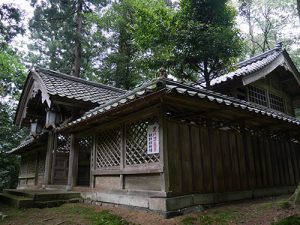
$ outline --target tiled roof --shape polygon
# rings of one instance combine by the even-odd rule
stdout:
[[[238,77],[246,75],[251,74],[263,68],[271,63],[280,56],[280,54],[284,51],[281,46],[282,45],[278,45],[273,49],[268,51],[244,61],[239,63],[237,66],[237,70],[234,71],[220,76],[215,78],[211,80],[210,85],[212,86],[220,84],[227,81],[232,80]],[[205,83],[201,84],[205,86]]]
[[[30,137],[30,139],[25,140],[20,143],[20,145],[13,149],[8,152],[9,154],[16,153],[23,149],[28,148],[37,143],[39,143],[43,141],[46,141],[47,140],[47,136],[48,134],[49,133],[45,132],[35,138]]]
[[[35,68],[37,73],[43,81],[46,87],[48,94],[53,95],[57,95],[61,97],[85,101],[89,101],[93,103],[97,103],[101,105],[102,104],[123,94],[127,91],[124,90],[105,85],[92,82],[82,79],[71,76],[46,69],[40,68]]]
[[[201,99],[205,99],[215,103],[232,107],[251,112],[276,119],[288,122],[293,124],[300,125],[300,120],[299,120],[284,113],[277,111],[252,103],[244,101],[215,92],[210,90],[197,88],[176,82],[169,79],[164,79],[162,78],[151,82],[113,100],[88,112],[82,117],[67,124],[66,126],[59,128],[59,130],[64,130],[78,125],[86,121],[91,120],[95,117],[101,116],[102,114],[111,110],[117,108],[134,100],[141,98],[145,98],[148,94],[153,93],[158,91],[162,91],[166,94],[174,93],[174,92],[179,94],[193,97],[197,97]]]

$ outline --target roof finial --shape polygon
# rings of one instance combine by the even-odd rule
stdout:
[[[167,76],[168,76],[165,68],[164,67],[160,67],[157,73],[157,77],[160,78],[167,78]]]
[[[279,42],[277,42],[275,48],[280,49],[284,48],[283,47],[283,42],[281,41]]]

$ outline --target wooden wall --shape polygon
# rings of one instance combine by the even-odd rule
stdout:
[[[166,123],[167,136],[168,162],[168,171],[169,187],[167,191],[173,196],[194,193],[221,193],[284,186],[293,186],[298,184],[300,173],[300,145],[281,139],[276,139],[264,136],[259,137],[248,133],[242,134],[238,132],[228,131],[204,127],[168,120]]]
[[[41,148],[37,149],[34,149],[28,153],[22,154],[21,157],[21,161],[19,177],[19,187],[37,186],[42,185],[44,177],[45,165],[45,149]]]

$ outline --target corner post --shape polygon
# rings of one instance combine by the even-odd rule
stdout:
[[[54,135],[53,131],[49,131],[48,136],[47,150],[46,155],[45,164],[44,181],[44,185],[46,185],[50,184],[51,176],[52,155],[54,142]]]
[[[68,188],[70,189],[76,185],[77,178],[78,164],[78,148],[76,148],[75,143],[75,136],[76,135],[72,134],[70,136],[70,144],[69,161],[68,179]]]
[[[167,133],[167,127],[166,112],[166,108],[162,103],[161,107],[159,111],[159,135],[160,155],[160,166],[162,171],[160,177],[161,175],[161,191],[166,193],[166,196],[169,191],[169,170],[168,157],[167,138],[168,138]]]

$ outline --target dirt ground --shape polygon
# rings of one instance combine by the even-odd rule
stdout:
[[[242,201],[219,205],[209,208],[202,212],[196,212],[170,219],[165,219],[159,214],[144,210],[120,206],[104,205],[76,204],[66,204],[56,208],[34,209],[14,209],[0,204],[0,224],[21,225],[33,225],[40,224],[47,225],[74,224],[83,225],[92,224],[115,225],[139,224],[154,225],[162,224],[167,225],[192,225],[196,224],[213,225],[227,225],[242,224],[247,225],[270,224],[288,216],[295,215],[300,215],[300,206],[295,207],[287,202],[288,196],[280,196],[282,197],[260,199],[256,200]]]

